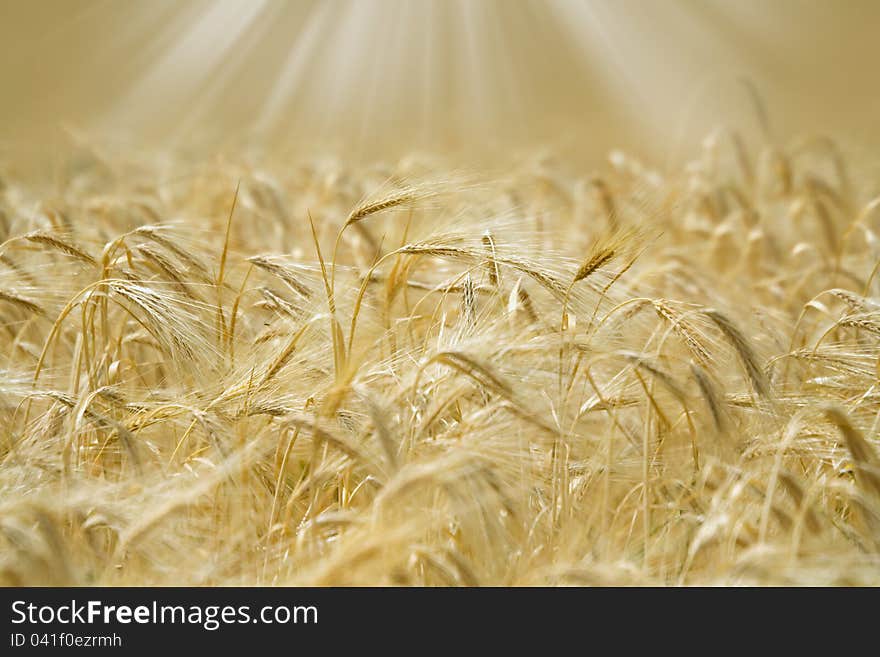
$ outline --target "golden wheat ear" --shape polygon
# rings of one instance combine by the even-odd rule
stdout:
[[[873,497],[876,502],[880,502],[880,461],[874,448],[866,439],[861,431],[853,425],[847,413],[842,409],[833,405],[828,405],[822,409],[828,420],[834,424],[842,434],[847,448],[852,456],[858,484]]]

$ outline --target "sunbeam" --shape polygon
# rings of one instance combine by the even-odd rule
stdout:
[[[835,71],[845,68],[849,79],[846,129],[857,139],[871,138],[876,101],[870,91],[873,77],[866,63],[880,54],[880,46],[867,35],[872,4],[852,3],[853,11],[830,14],[821,5],[683,0],[666,3],[595,0],[419,0],[328,0],[320,1],[232,0],[134,3],[129,7],[101,1],[71,3],[42,1],[31,7],[11,4],[12,19],[0,27],[7,56],[0,69],[11,86],[1,113],[0,135],[19,143],[64,121],[95,133],[139,136],[164,142],[250,143],[265,146],[311,142],[371,153],[378,148],[456,148],[551,141],[594,146],[598,151],[637,144],[657,152],[684,152],[696,142],[690,133],[704,132],[723,123],[754,133],[756,115],[743,79],[786,120],[787,135],[842,115],[840,96],[811,94],[811,81],[834,86]],[[828,33],[847,33],[852,47],[840,53],[827,40]],[[803,52],[809,69],[792,69],[783,52]],[[795,27],[787,19],[794,5],[799,21]],[[12,33],[8,27],[16,22],[26,29]]]

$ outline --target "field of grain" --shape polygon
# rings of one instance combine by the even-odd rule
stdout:
[[[880,61],[880,3],[869,0],[340,0],[0,0],[0,585],[190,585],[613,586],[880,585],[880,94],[874,62]]]
[[[361,166],[334,159],[273,162],[121,158],[84,146],[36,184],[7,165],[0,186],[0,312],[3,340],[0,385],[0,576],[5,585],[378,585],[591,585],[880,584],[880,393],[878,389],[880,202],[830,139],[800,139],[780,147],[747,148],[735,132],[717,131],[687,165],[664,174],[617,150],[592,173],[546,154],[517,158],[500,173],[465,171],[439,156],[417,155]]]

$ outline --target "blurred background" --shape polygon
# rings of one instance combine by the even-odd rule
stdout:
[[[748,140],[784,141],[796,133],[830,134],[852,148],[869,151],[880,145],[880,37],[880,1],[841,0],[405,0],[0,0],[0,142],[7,153],[53,153],[75,138],[111,144],[206,149],[291,149],[303,153],[335,149],[352,157],[396,154],[422,149],[458,151],[477,154],[538,145],[593,160],[620,146],[665,164],[682,158],[715,126],[739,129]]]

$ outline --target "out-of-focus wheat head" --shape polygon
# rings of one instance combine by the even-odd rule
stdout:
[[[222,56],[255,40],[292,12],[304,13],[294,48],[279,45],[280,79],[309,81],[269,87],[278,102],[257,104],[267,134],[277,134],[287,115],[305,132],[326,100],[328,122],[356,146],[372,134],[371,159],[314,155],[321,131],[305,153],[245,154],[193,147],[149,156],[82,139],[33,179],[7,157],[0,172],[0,579],[12,585],[205,585],[880,584],[880,458],[878,454],[880,302],[877,188],[862,168],[830,138],[780,139],[755,101],[757,130],[747,138],[734,127],[712,131],[684,165],[662,169],[637,152],[615,150],[591,168],[547,147],[494,161],[496,173],[476,173],[452,142],[477,135],[480,113],[436,106],[441,65],[426,68],[425,116],[401,123],[405,135],[439,123],[448,149],[424,155],[370,120],[402,89],[376,71],[383,84],[365,83],[357,67],[345,78],[315,82],[325,72],[347,70],[344,45],[381,17],[390,39],[409,24],[400,11],[452,21],[445,3],[317,5],[238,4],[239,31],[218,30],[231,5],[192,3],[146,14],[180,36],[144,40],[173,69],[208,65],[197,45],[207,38]],[[518,29],[584,29],[584,34],[616,34],[576,18],[618,16],[599,3],[524,4],[507,14],[493,3],[462,3],[470,31],[437,42],[484,56]],[[245,54],[217,58],[198,95],[203,108],[229,101],[222,125],[238,140],[233,111],[248,93],[230,98],[228,80],[247,70]],[[566,104],[561,81],[542,81],[537,60],[519,77],[549,91],[514,108],[527,123]],[[491,78],[466,80],[485,93],[488,124],[507,101]],[[103,108],[133,118],[139,105],[136,85]],[[87,7],[69,21],[110,22],[122,5]],[[528,51],[559,64],[564,48],[545,35]],[[354,95],[373,105],[356,131],[344,111]],[[683,26],[690,3],[667,5]],[[124,41],[144,28],[134,19]],[[294,111],[286,94],[306,100]]]

